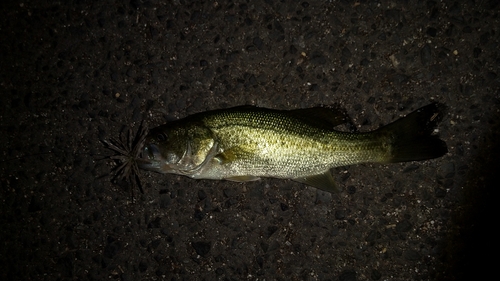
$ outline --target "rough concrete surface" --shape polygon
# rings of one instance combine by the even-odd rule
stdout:
[[[494,211],[499,174],[500,18],[498,1],[187,1],[27,1],[2,1],[0,19],[0,138],[2,161],[0,165],[0,275],[2,280],[481,280],[495,271],[498,244]],[[394,164],[365,164],[332,170],[344,192],[332,195],[289,180],[266,179],[248,183],[188,179],[181,176],[142,172],[143,194],[125,181],[112,181],[111,172],[116,163],[104,158],[113,154],[101,141],[117,137],[131,127],[136,131],[142,119],[151,127],[197,112],[246,104],[279,109],[307,108],[318,105],[341,104],[362,132],[375,129],[433,101],[445,103],[449,108],[437,134],[448,143],[449,154],[429,161]]]

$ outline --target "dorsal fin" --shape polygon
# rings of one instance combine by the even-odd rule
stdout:
[[[330,130],[337,126],[348,123],[351,126],[355,128],[351,120],[347,114],[344,110],[337,106],[333,106],[329,107],[317,107],[301,109],[297,109],[288,111],[288,113],[294,117],[301,120],[306,123],[319,128],[324,129]]]

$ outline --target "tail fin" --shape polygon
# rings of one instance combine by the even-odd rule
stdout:
[[[433,103],[414,111],[403,118],[399,119],[392,123],[379,129],[379,133],[388,140],[391,148],[391,155],[386,162],[398,162],[415,161],[436,158],[442,156],[448,152],[446,143],[437,136],[431,135],[438,124],[442,120],[446,106],[440,103]]]

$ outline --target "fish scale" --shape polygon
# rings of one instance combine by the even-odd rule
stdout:
[[[211,128],[223,148],[230,148],[248,142],[255,148],[253,152],[241,157],[239,174],[259,174],[263,176],[270,176],[280,178],[303,177],[309,174],[323,172],[329,168],[354,164],[362,162],[376,161],[381,162],[385,159],[387,152],[386,146],[381,139],[370,134],[362,133],[355,134],[333,130],[328,131],[303,122],[299,118],[283,113],[270,112],[255,110],[251,112],[234,111],[229,113],[210,115],[203,120],[207,127]],[[263,159],[267,165],[258,165]],[[261,170],[255,170],[256,165]]]

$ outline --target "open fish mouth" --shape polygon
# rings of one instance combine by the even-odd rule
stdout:
[[[161,159],[161,154],[160,150],[158,146],[154,144],[150,144],[144,145],[144,142],[140,153],[140,161],[138,161],[138,167],[145,170],[159,170],[161,165],[160,161],[157,159]]]
[[[124,138],[121,132],[118,139],[112,138],[108,140],[103,140],[107,147],[109,149],[118,154],[108,157],[118,163],[117,165],[113,170],[114,173],[113,180],[124,180],[139,188],[142,194],[144,193],[140,179],[139,167],[143,165],[148,165],[150,161],[146,158],[143,157],[143,149],[148,131],[147,126],[142,122],[134,136],[132,129],[129,128]]]

